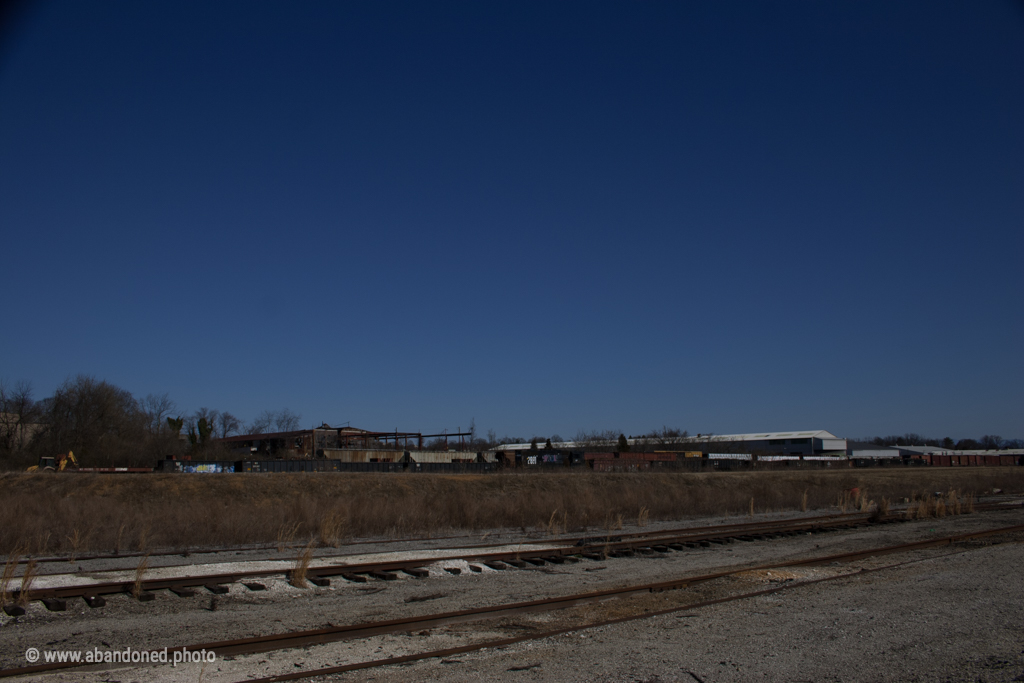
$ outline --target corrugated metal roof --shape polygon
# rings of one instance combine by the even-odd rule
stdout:
[[[946,449],[938,447],[920,446],[893,446],[892,449],[911,453],[927,455],[1019,455],[1024,454],[1024,449],[984,450],[960,450]]]
[[[877,458],[900,458],[901,455],[898,449],[886,449],[875,449],[867,450],[863,449],[859,450],[852,450],[850,457],[854,459]]]
[[[815,430],[813,431],[775,432],[766,433],[762,432],[758,433],[738,434],[723,434],[702,435],[689,438],[700,441],[755,441],[780,439],[803,438],[836,439],[840,438],[829,432],[824,430]]]

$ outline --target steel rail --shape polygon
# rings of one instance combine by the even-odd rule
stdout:
[[[581,546],[565,545],[559,548],[539,550],[525,549],[509,552],[470,554],[445,558],[425,557],[394,561],[314,567],[306,575],[313,578],[327,578],[350,574],[369,574],[375,572],[393,572],[417,569],[440,560],[462,560],[483,564],[593,553],[605,557],[611,553],[634,550],[638,548],[675,543],[727,543],[733,538],[784,533],[811,533],[855,528],[869,523],[869,513],[859,513],[851,518],[839,518],[833,515],[811,518],[813,523],[804,518],[722,526],[734,529],[731,533],[686,533],[672,536],[672,531],[654,532],[642,539],[618,537],[610,537],[606,540],[590,537],[594,544]],[[191,588],[217,584],[237,583],[245,578],[261,578],[288,575],[291,568],[269,569],[142,580],[138,588],[144,592],[175,588]],[[136,581],[130,580],[30,590],[31,600],[72,598],[126,593],[136,589]],[[898,515],[891,515],[878,522],[913,521]],[[719,527],[682,530],[705,532]],[[13,590],[12,595],[20,598],[20,590]],[[1016,505],[1005,509],[1024,506]]]
[[[768,520],[718,525],[682,527],[669,529],[613,534],[605,533],[621,539],[634,539],[651,538],[675,534],[732,530],[739,531],[745,528],[768,528],[774,525],[784,525],[821,520],[868,520],[873,514],[868,512],[853,512],[793,518],[785,520]],[[151,552],[110,553],[75,556],[54,556],[42,558],[23,557],[17,560],[18,565],[27,564],[34,559],[37,564],[50,564],[74,561],[112,560],[132,558],[184,555],[208,555],[232,552],[257,552],[267,550],[276,550],[276,545],[230,546],[218,549],[163,550]],[[467,538],[467,533],[463,535],[351,541],[343,544],[347,546],[364,545],[382,545]],[[590,535],[562,537],[558,536],[518,541],[511,540],[498,545],[533,545],[563,543],[577,543],[598,538],[600,535]],[[1024,507],[1024,502],[992,502],[988,503],[975,503],[974,512],[985,512],[1011,509]],[[435,549],[469,549],[492,547],[496,543],[475,543],[441,548],[419,548],[428,550]],[[315,556],[315,559],[331,559],[347,557],[361,553]],[[305,544],[291,544],[286,547],[291,550],[305,548]],[[68,575],[67,574],[38,574],[36,577]],[[196,565],[163,565],[187,567]],[[892,513],[890,517],[899,517]]]
[[[1024,531],[1024,524],[865,550],[777,562],[753,566],[736,566],[708,574],[675,579],[668,581],[617,588],[517,603],[510,603],[416,617],[346,625],[327,628],[189,645],[184,648],[190,651],[213,651],[220,657],[273,651],[369,637],[391,633],[428,629],[451,624],[487,620],[531,612],[559,610],[579,605],[638,594],[660,592],[682,588],[743,572],[852,561],[861,558],[944,546],[987,536]],[[88,664],[67,662],[0,670],[0,678],[88,666]],[[399,663],[399,660],[380,660],[386,663]],[[546,636],[535,635],[524,639],[533,639]],[[657,616],[656,611],[643,616]],[[169,651],[183,649],[177,645]],[[490,646],[481,645],[470,649]]]
[[[276,550],[276,545],[267,544],[256,546],[230,546],[218,549],[163,550],[151,552],[110,553],[75,556],[73,561],[110,560],[150,556],[199,555],[233,552],[255,552],[267,550]],[[862,517],[867,518],[871,513],[841,513],[783,520],[767,520],[760,522],[748,522],[732,524],[684,527],[671,529],[613,534],[618,537],[640,537],[655,534],[663,534],[731,529],[737,527],[792,523],[796,521],[805,521]],[[423,542],[467,538],[468,534],[464,535],[374,540],[362,540],[346,542],[345,546]],[[577,542],[596,537],[592,535],[563,537],[556,536],[518,541],[511,540],[500,545],[524,544],[537,544]],[[44,558],[35,558],[36,564],[69,562],[73,560],[70,556],[53,556]],[[465,545],[445,546],[445,549],[470,549],[491,547],[496,543],[474,543]],[[316,559],[343,558],[357,553],[318,556]],[[305,544],[288,544],[289,549],[305,548]],[[18,560],[18,564],[26,564],[34,558],[25,557]]]
[[[279,683],[318,676],[323,676],[413,662],[427,659],[448,657],[486,649],[502,648],[522,642],[535,641],[581,631],[689,611],[716,605],[769,595],[826,582],[852,578],[865,574],[889,570],[933,558],[926,558],[871,568],[864,568],[844,574],[781,585],[773,588],[707,600],[676,607],[637,614],[537,633],[502,639],[485,641],[469,645],[383,659],[369,661],[254,679],[245,679],[244,683]]]
[[[191,548],[175,550],[158,550],[150,552],[137,551],[121,553],[96,553],[87,555],[38,557],[40,558],[24,557],[19,559],[17,564],[26,564],[34,559],[37,564],[92,561],[97,560],[112,560],[141,557],[176,556],[204,555],[221,553],[250,552],[277,550],[277,544],[264,544],[260,545],[249,545],[227,546],[219,548]],[[382,545],[398,543],[408,543],[420,541],[445,540],[469,537],[468,533],[454,536],[444,536],[372,540],[357,540],[348,542],[344,545]],[[305,548],[306,544],[291,543],[281,546],[290,550]]]
[[[461,555],[446,558],[424,557],[386,562],[376,562],[346,565],[318,566],[308,570],[307,577],[325,578],[349,574],[367,574],[373,572],[391,572],[415,569],[440,560],[460,559],[481,564],[558,556],[562,557],[597,551],[600,555],[652,545],[676,542],[682,543],[721,542],[739,536],[810,532],[842,529],[867,524],[867,518],[828,523],[824,521],[808,523],[798,519],[781,525],[775,520],[769,525],[745,525],[731,534],[713,533],[694,533],[678,535],[659,535],[644,540],[611,538],[602,540],[591,537],[596,543],[584,546],[566,545],[550,549],[524,549],[503,552]],[[256,578],[287,575],[291,568],[267,569],[173,577],[162,579],[144,579],[139,582],[139,589],[146,592],[163,589],[200,587],[212,584],[236,583],[245,578]],[[119,594],[136,590],[136,580],[127,580],[30,590],[30,599],[36,600]],[[14,590],[11,595],[20,598],[20,590]]]

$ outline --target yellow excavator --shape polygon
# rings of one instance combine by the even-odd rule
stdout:
[[[69,467],[75,469],[79,469],[79,464],[72,451],[70,451],[66,454],[60,454],[54,457],[48,456],[41,457],[38,465],[32,466],[27,469],[28,472],[46,471],[57,472],[63,471]]]

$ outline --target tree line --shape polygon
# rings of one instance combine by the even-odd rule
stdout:
[[[900,436],[870,437],[857,440],[884,447],[905,446],[925,446],[943,448],[951,450],[986,450],[1019,449],[1024,448],[1024,439],[1005,439],[997,435],[985,435],[977,439],[965,438],[957,440],[947,436],[941,439],[927,437],[914,433],[908,433]]]
[[[166,393],[136,398],[129,391],[89,376],[81,375],[64,382],[51,396],[35,401],[31,384],[25,381],[10,384],[0,381],[0,469],[22,469],[37,462],[39,457],[74,451],[84,467],[128,466],[151,467],[155,461],[169,455],[191,453],[210,459],[229,458],[228,449],[215,441],[233,435],[294,431],[300,429],[300,416],[287,409],[263,412],[247,424],[230,412],[202,407],[190,413],[182,413]],[[1004,439],[996,435],[985,435],[977,439],[930,438],[912,432],[900,436],[870,437],[860,440],[879,446],[929,446],[960,450],[989,450],[1024,447],[1023,439]],[[464,439],[466,451],[485,451],[504,443],[529,443],[540,449],[565,440],[557,434],[525,438],[505,436],[499,439],[493,430],[478,435],[474,420],[470,420],[469,437]],[[664,427],[636,437],[633,450],[660,450],[686,444],[692,438],[686,430]],[[572,440],[589,450],[627,449],[626,436],[618,430],[579,431]],[[425,445],[426,449],[456,448],[457,440],[438,438]]]
[[[37,462],[40,457],[73,451],[83,466],[128,466],[151,467],[156,459],[190,452],[214,458],[223,448],[213,440],[243,433],[262,433],[299,430],[301,417],[286,409],[262,412],[248,425],[229,412],[202,407],[192,413],[182,413],[167,394],[151,394],[137,399],[129,391],[89,376],[81,375],[66,381],[49,397],[35,401],[31,384],[25,380],[10,384],[0,381],[0,469],[22,469]]]

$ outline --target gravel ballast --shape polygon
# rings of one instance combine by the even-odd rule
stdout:
[[[427,680],[690,681],[1011,681],[1024,674],[1024,583],[1020,576],[1024,555],[1019,536],[880,557],[848,564],[775,572],[746,572],[701,588],[649,596],[649,603],[612,600],[584,611],[536,614],[509,622],[481,622],[286,651],[243,656],[206,665],[138,667],[48,674],[38,681],[194,681],[202,668],[202,681],[234,681],[425,651],[557,628],[581,616],[596,618],[756,590],[903,562],[899,567],[782,591],[775,594],[592,629],[458,656],[333,676],[333,680],[423,681]],[[126,596],[110,596],[107,607],[91,610],[81,600],[69,602],[67,612],[48,612],[36,602],[22,618],[0,617],[1,666],[25,666],[24,649],[154,648],[449,611],[657,581],[797,557],[832,554],[1024,523],[1024,511],[1016,510],[917,521],[671,553],[654,559],[641,557],[454,576],[434,566],[430,578],[359,584],[337,581],[327,588],[296,589],[279,579],[261,580],[269,590],[253,592],[238,584],[218,599],[202,591],[188,599],[159,590],[154,601],[142,604]]]

